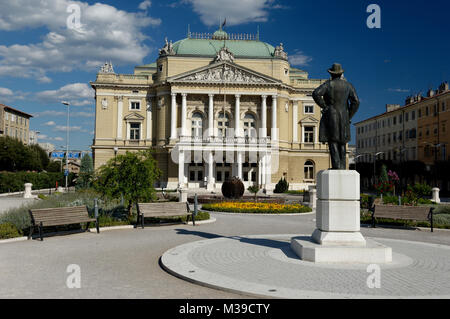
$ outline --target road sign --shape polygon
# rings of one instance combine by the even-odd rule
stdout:
[[[52,152],[51,155],[52,158],[64,158],[65,154],[64,152]]]
[[[64,176],[68,176],[69,174],[69,173],[68,169],[65,169],[64,172]]]

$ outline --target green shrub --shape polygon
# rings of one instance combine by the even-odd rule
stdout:
[[[289,189],[289,184],[286,180],[285,178],[281,178],[277,184],[276,184],[275,188],[274,193],[284,193],[288,191]]]
[[[28,210],[26,207],[22,206],[21,208],[18,208],[10,210],[0,215],[0,224],[10,224],[14,225],[17,229],[21,231],[26,230],[30,227],[31,223],[31,220],[29,215]]]
[[[292,195],[304,195],[305,191],[306,190],[288,190],[284,192],[284,193]]]
[[[389,196],[385,195],[387,196],[383,196],[383,204],[388,205],[398,205],[398,197],[396,196]]]
[[[37,189],[54,188],[57,181],[61,185],[63,185],[64,177],[62,173],[36,172],[26,172],[4,172],[0,173],[0,193],[23,191],[25,183],[33,183],[32,189]]]
[[[48,199],[46,198],[48,197],[43,194],[38,194],[38,198],[42,200]]]
[[[10,223],[4,223],[0,224],[0,239],[6,239],[18,237],[22,236],[22,234],[17,228],[14,224]]]
[[[450,205],[440,205],[434,210],[435,214],[450,214]]]

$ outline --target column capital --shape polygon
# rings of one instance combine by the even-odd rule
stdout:
[[[262,99],[265,100],[267,99],[267,95],[263,95],[265,94],[261,95]]]
[[[211,98],[213,98],[215,94],[211,93],[210,93],[207,95]]]
[[[187,93],[181,93],[181,95],[183,98],[187,97]]]
[[[235,97],[236,99],[240,99],[241,95],[242,94],[235,94]]]
[[[279,94],[272,94],[272,97],[273,99],[277,99],[278,95]]]

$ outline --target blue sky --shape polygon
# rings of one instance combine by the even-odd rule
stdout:
[[[36,116],[31,120],[31,129],[40,131],[40,141],[51,142],[58,148],[66,143],[66,109],[59,101],[66,100],[71,101],[70,139],[71,149],[87,150],[92,143],[94,126],[94,98],[88,81],[94,81],[99,66],[107,60],[111,60],[117,73],[132,73],[135,65],[150,63],[156,61],[158,49],[163,46],[165,37],[174,42],[186,36],[188,23],[192,32],[212,32],[217,29],[220,19],[227,18],[226,31],[234,33],[255,33],[259,25],[260,39],[275,46],[282,42],[293,66],[306,70],[312,78],[328,78],[326,70],[334,62],[343,63],[346,78],[354,84],[362,101],[353,123],[385,111],[385,104],[403,104],[406,96],[435,88],[442,82],[450,78],[448,19],[450,1],[401,1],[321,0],[311,1],[257,0],[105,1],[79,1],[57,0],[35,1],[16,0],[0,2],[0,102],[21,109]],[[67,6],[77,4],[80,8],[82,32],[76,32],[67,28]],[[373,2],[381,7],[381,29],[368,29],[366,7]]]

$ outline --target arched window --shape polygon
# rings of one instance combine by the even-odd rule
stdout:
[[[226,132],[230,125],[230,123],[228,115],[223,113],[221,113],[219,114],[218,121],[218,136],[221,137],[226,137]]]
[[[313,180],[315,179],[314,170],[314,163],[311,161],[309,160],[305,162],[304,167],[304,175],[306,180]]]
[[[202,137],[203,133],[203,118],[201,114],[197,112],[192,115],[192,121],[191,136],[197,138]]]
[[[246,113],[246,114],[244,117],[244,136],[247,137],[256,137],[256,121],[255,117],[251,114],[250,113]]]

